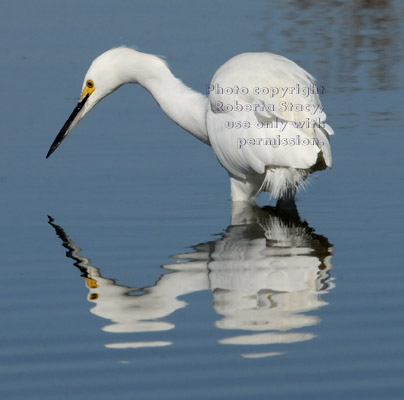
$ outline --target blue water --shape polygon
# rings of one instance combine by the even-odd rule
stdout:
[[[207,399],[321,399],[401,399],[404,388],[404,272],[402,262],[404,171],[402,159],[404,117],[401,104],[404,93],[403,5],[398,1],[317,3],[272,1],[134,2],[42,2],[15,2],[4,3],[0,17],[1,74],[0,219],[1,279],[0,302],[0,396],[5,399]],[[311,72],[326,89],[322,101],[335,134],[332,138],[334,168],[316,175],[308,189],[297,196],[298,215],[282,218],[271,208],[259,208],[271,204],[265,195],[258,197],[257,206],[247,210],[231,210],[228,179],[209,148],[180,129],[163,114],[149,94],[140,87],[125,86],[99,104],[79,125],[50,159],[44,160],[49,146],[77,102],[84,75],[92,59],[109,48],[123,44],[136,46],[139,50],[165,56],[173,72],[187,84],[203,93],[215,70],[233,55],[247,51],[271,51],[292,59]]]

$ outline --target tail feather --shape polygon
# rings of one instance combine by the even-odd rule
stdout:
[[[272,168],[268,167],[266,170],[265,177],[260,190],[263,191],[269,192],[271,197],[277,199],[294,197],[294,196],[298,189],[307,187],[307,181],[306,179],[309,174],[309,170],[281,167]]]

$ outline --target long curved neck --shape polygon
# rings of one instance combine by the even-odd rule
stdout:
[[[207,98],[203,95],[189,88],[173,75],[163,60],[156,56],[132,50],[129,57],[130,69],[126,71],[128,81],[134,83],[138,83],[150,92],[159,105],[163,110],[174,122],[200,140],[209,145],[206,123],[206,114],[208,102]]]

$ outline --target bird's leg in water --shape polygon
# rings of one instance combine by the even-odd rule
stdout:
[[[260,185],[250,181],[241,181],[230,176],[231,198],[233,202],[239,201],[244,202],[253,201],[259,191]]]
[[[297,209],[295,201],[296,188],[288,188],[280,199],[279,198],[276,204],[276,209],[281,212],[293,213],[297,213]]]

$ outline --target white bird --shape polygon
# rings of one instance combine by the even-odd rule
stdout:
[[[269,53],[246,53],[235,56],[218,69],[207,89],[208,97],[189,88],[172,74],[165,61],[154,55],[143,53],[127,47],[118,47],[103,53],[93,61],[85,77],[79,102],[50,147],[47,158],[51,155],[84,115],[88,113],[99,101],[123,85],[129,83],[139,84],[149,91],[162,109],[175,123],[212,148],[221,165],[227,170],[230,180],[232,201],[252,201],[259,192],[265,191],[278,200],[293,200],[297,189],[302,186],[310,173],[330,167],[332,163],[329,136],[334,131],[325,122],[326,118],[318,95],[319,89],[314,84],[314,78],[307,72],[292,61],[281,56]]]

